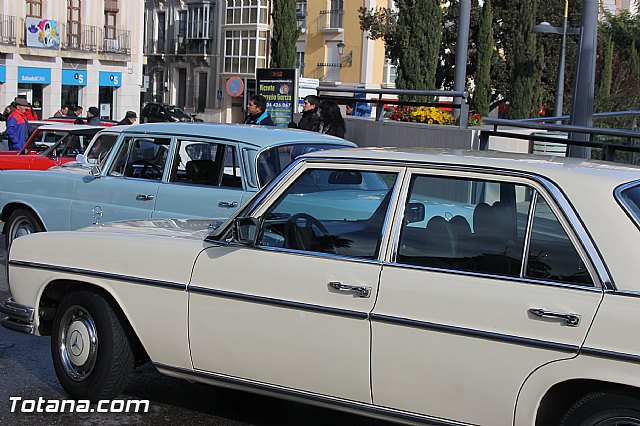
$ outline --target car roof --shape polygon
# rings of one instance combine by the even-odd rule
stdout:
[[[61,123],[47,122],[47,124],[44,124],[38,127],[36,130],[41,131],[75,131],[92,129],[96,129],[100,130],[106,128],[103,126],[95,126],[87,125],[73,124]]]
[[[565,182],[569,180],[578,185],[584,185],[585,190],[590,180],[614,187],[630,181],[640,180],[640,166],[579,158],[511,153],[492,151],[467,150],[439,148],[377,148],[353,148],[337,150],[321,151],[305,154],[303,158],[317,158],[321,157],[345,160],[355,160],[373,163],[377,162],[398,163],[408,166],[441,165],[468,167],[477,167],[487,169],[522,172],[545,177],[555,182]]]
[[[310,131],[284,128],[282,127],[235,124],[191,123],[146,123],[127,126],[127,131],[138,133],[155,133],[170,136],[192,136],[210,138],[215,138],[232,141],[240,141],[261,148],[295,142],[315,143],[357,146],[351,141]]]

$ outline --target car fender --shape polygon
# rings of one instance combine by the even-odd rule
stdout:
[[[533,372],[526,380],[520,390],[516,403],[514,418],[514,425],[535,425],[539,407],[543,398],[554,386],[574,380],[584,380],[598,382],[603,382],[604,387],[614,384],[630,386],[640,388],[640,364],[585,355],[580,355],[571,359],[557,361],[544,365]]]

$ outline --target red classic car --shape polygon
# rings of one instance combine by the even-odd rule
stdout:
[[[76,155],[82,153],[94,135],[105,127],[99,126],[78,125],[70,124],[50,124],[37,127],[21,151],[0,151],[0,170],[21,169],[46,170],[51,167],[75,160]]]

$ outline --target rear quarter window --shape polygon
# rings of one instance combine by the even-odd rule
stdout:
[[[625,185],[616,189],[616,197],[622,205],[639,229],[640,229],[640,182],[634,182],[634,183]]]

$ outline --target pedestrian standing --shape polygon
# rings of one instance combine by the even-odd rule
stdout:
[[[267,100],[263,95],[253,95],[249,100],[247,106],[247,115],[243,123],[246,124],[256,124],[268,126],[276,126],[268,112],[266,112]]]
[[[59,117],[66,117],[69,111],[69,106],[65,104],[61,106],[60,110],[57,111],[54,115],[54,117],[58,118]]]
[[[302,117],[298,123],[291,122],[288,127],[318,132],[319,128],[320,120],[318,113],[318,109],[320,105],[320,101],[318,97],[314,95],[307,95],[304,99]]]
[[[87,114],[87,124],[89,125],[100,126],[103,124],[102,123],[99,117],[99,111],[97,107],[91,106],[93,107],[89,107]]]
[[[29,133],[29,122],[27,116],[27,110],[29,103],[24,98],[16,98],[14,102],[15,107],[7,119],[7,125],[6,134],[8,138],[8,147],[10,151],[20,151],[26,143]]]
[[[137,119],[137,115],[135,111],[127,111],[124,118],[120,121],[119,120],[118,125],[131,125],[136,123]]]
[[[325,134],[331,135],[344,138],[346,130],[346,124],[339,107],[337,103],[333,101],[325,101],[321,104],[320,111],[320,121],[319,132]]]

